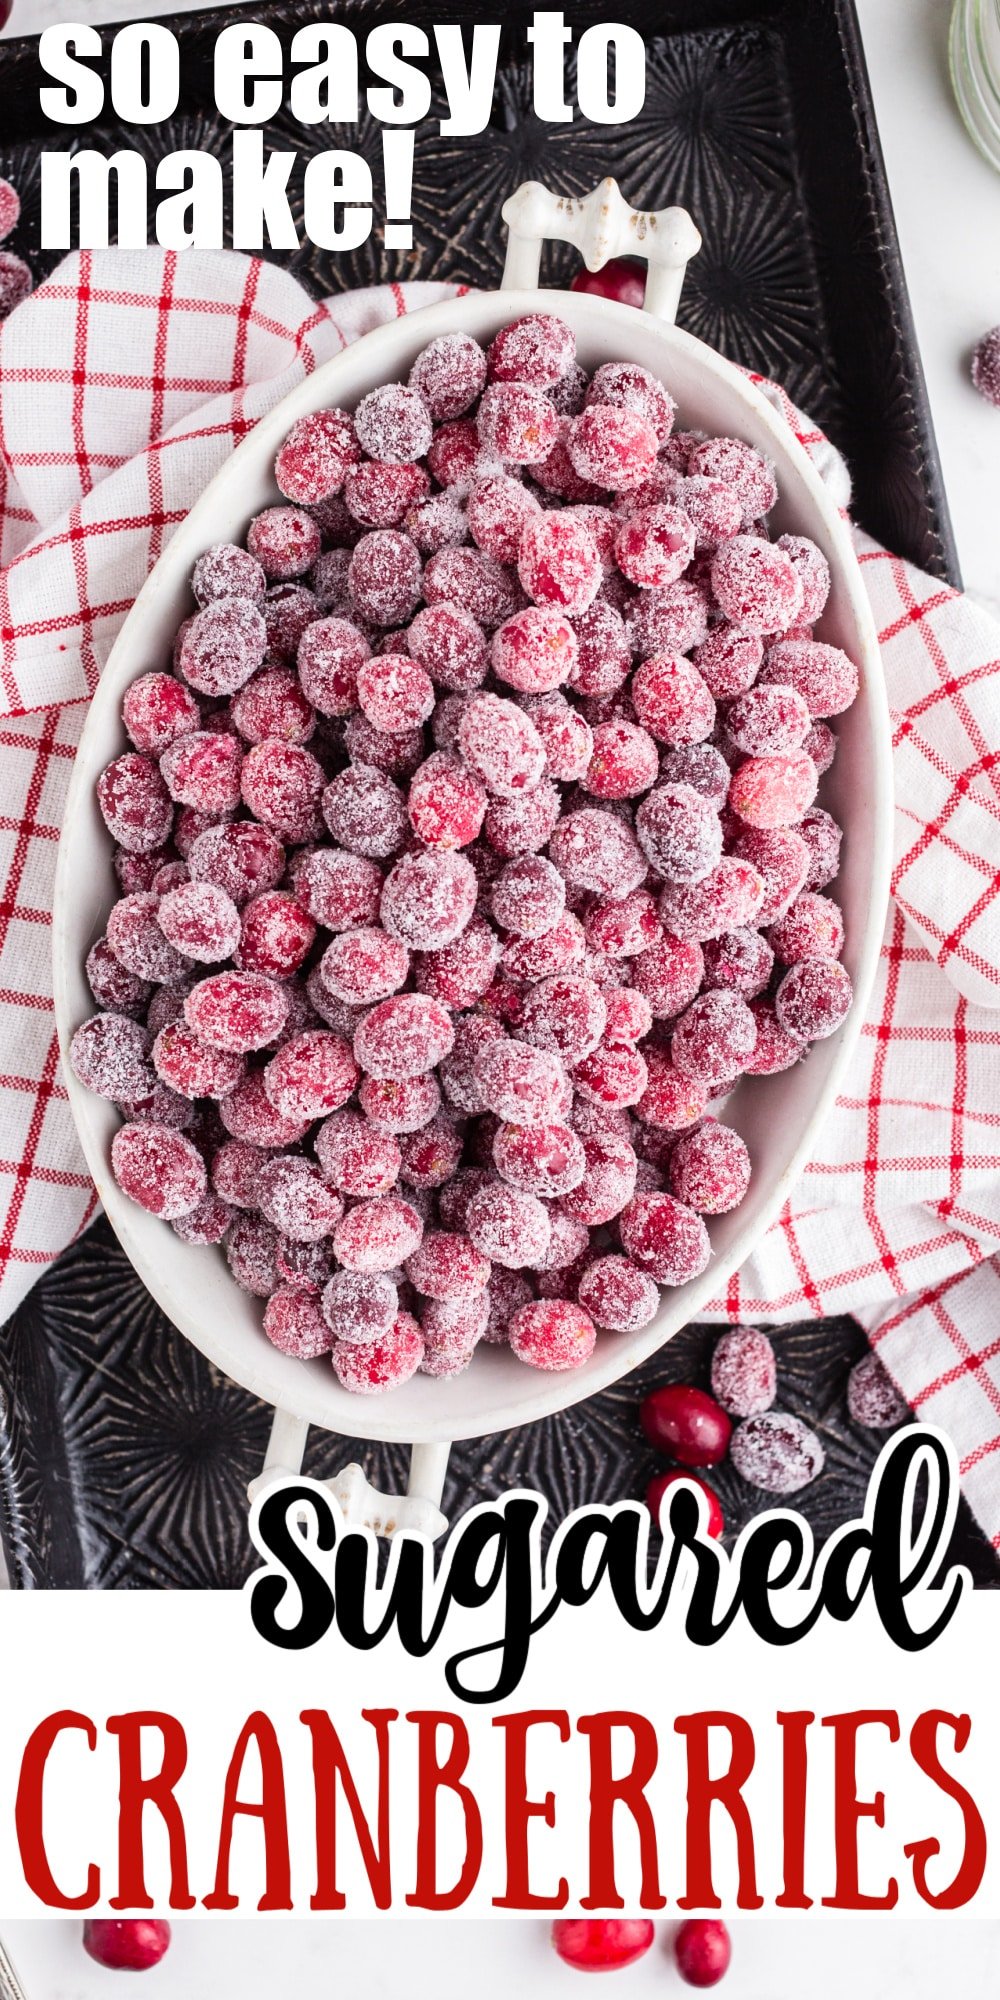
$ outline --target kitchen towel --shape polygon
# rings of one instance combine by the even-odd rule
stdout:
[[[68,779],[88,700],[124,615],[171,533],[232,449],[293,385],[364,332],[416,307],[457,295],[455,286],[383,286],[314,303],[287,271],[237,254],[114,250],[72,253],[0,329],[0,1322],[92,1215],[97,1201],[79,1155],[60,1074],[51,1002],[50,944],[53,874]],[[856,543],[881,642],[892,719],[896,792],[893,891],[875,991],[847,1085],[783,1214],[715,1306],[720,1317],[777,1322],[854,1312],[914,1410],[955,1439],[968,1498],[986,1532],[1000,1548],[1000,748],[1000,628],[971,602],[858,535]],[[773,385],[763,384],[843,501],[846,471],[830,445]]]

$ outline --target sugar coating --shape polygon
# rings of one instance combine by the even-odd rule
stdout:
[[[99,1095],[123,1103],[142,1095],[151,1083],[148,1033],[137,1021],[116,1013],[99,1013],[80,1025],[75,1032],[70,1045],[70,1064],[77,1079]]]
[[[853,1421],[867,1428],[880,1430],[893,1428],[910,1416],[909,1406],[876,1353],[867,1353],[850,1370],[847,1386],[847,1407]]]
[[[599,487],[624,492],[641,484],[655,465],[658,446],[657,432],[648,415],[640,410],[602,402],[587,405],[580,415],[571,419],[566,441],[567,452],[573,468],[581,478]]]
[[[333,1232],[333,1247],[338,1260],[346,1269],[363,1272],[385,1272],[397,1268],[418,1246],[424,1232],[420,1217],[413,1205],[399,1196],[388,1196],[359,1202],[347,1212]]]
[[[708,1233],[702,1218],[693,1210],[668,1193],[637,1193],[622,1213],[619,1226],[623,1248],[637,1266],[663,1285],[677,1286],[700,1274],[708,1262],[710,1251]]]
[[[522,531],[518,557],[518,574],[526,592],[536,604],[550,605],[571,614],[585,612],[597,594],[602,578],[602,567],[599,552],[581,520],[550,511],[528,518]]]
[[[185,1135],[160,1123],[150,1122],[123,1124],[114,1135],[111,1152],[112,1170],[116,1181],[126,1195],[149,1213],[169,1222],[191,1212],[207,1192],[207,1175],[201,1155]]]
[[[187,881],[161,895],[157,910],[157,920],[166,939],[188,958],[200,963],[214,963],[229,958],[237,947],[240,937],[240,913],[233,899],[218,885],[204,881]]]
[[[474,1056],[474,1072],[483,1108],[493,1112],[502,1120],[523,1125],[543,1124],[565,1109],[567,1080],[562,1061],[555,1053],[502,1037],[487,1040]]]
[[[1000,407],[1000,327],[992,329],[981,338],[974,348],[971,365],[971,378],[975,387],[985,399]]]
[[[440,1380],[470,1367],[480,1340],[506,1340],[517,1315],[533,1314],[511,1351],[537,1366],[585,1357],[599,1325],[629,1333],[651,1323],[660,1283],[684,1283],[705,1266],[709,1219],[737,1205],[751,1177],[748,1145],[709,1110],[741,1073],[769,1076],[797,1062],[850,1006],[841,912],[824,890],[836,876],[841,832],[814,794],[836,751],[835,719],[857,689],[855,664],[812,634],[830,591],[826,558],[807,537],[769,538],[774,471],[744,442],[676,431],[670,390],[630,362],[581,369],[564,323],[545,313],[504,328],[488,353],[466,336],[444,336],[415,361],[409,380],[296,424],[277,458],[281,504],[255,516],[244,547],[219,543],[200,558],[170,672],[148,671],[127,693],[122,714],[130,747],[99,783],[123,897],[87,965],[100,1013],[74,1045],[81,1073],[126,1110],[129,1131],[160,1131],[191,1146],[207,1181],[173,1223],[189,1245],[222,1245],[235,1279],[269,1304],[267,1332],[365,1394],[423,1372]]]
[[[30,267],[19,257],[9,250],[0,250],[0,320],[5,319],[33,290],[34,282]]]
[[[558,418],[550,399],[541,388],[522,381],[496,382],[486,390],[481,401],[477,422],[479,441],[485,451],[506,463],[529,466],[546,459],[558,436]]]
[[[328,830],[341,847],[370,859],[388,859],[402,844],[407,825],[407,816],[402,794],[392,780],[374,766],[358,764],[343,769],[327,784],[322,794],[322,812]]]
[[[160,1080],[183,1097],[193,1100],[204,1098],[223,1099],[235,1089],[243,1077],[245,1066],[242,1054],[212,1048],[181,1018],[164,1025],[157,1034],[152,1051],[153,1065]]]
[[[445,548],[432,557],[426,566],[423,579],[424,599],[428,606],[444,602],[461,604],[484,629],[492,631],[524,604],[523,594],[517,579],[508,569],[480,550],[472,547]]]
[[[540,1300],[524,1306],[514,1313],[509,1326],[509,1344],[518,1358],[537,1368],[549,1371],[560,1371],[582,1365],[591,1355],[596,1344],[596,1329],[593,1321],[583,1307],[565,1299]]]
[[[708,1119],[679,1138],[670,1158],[667,1178],[671,1192],[701,1214],[712,1215],[725,1213],[739,1205],[748,1190],[751,1176],[750,1156],[744,1140],[734,1129],[713,1119]]]
[[[240,909],[255,892],[274,887],[281,880],[285,866],[285,850],[276,836],[267,829],[251,821],[239,821],[230,825],[222,824],[209,827],[195,837],[188,854],[188,867],[191,880],[216,885]]]
[[[310,1029],[289,1038],[267,1064],[263,1074],[263,1087],[268,1100],[282,1116],[295,1120],[323,1118],[347,1102],[357,1085],[359,1072],[349,1045],[340,1035],[323,1029]]]
[[[686,470],[689,475],[715,478],[733,486],[741,504],[744,526],[749,527],[751,523],[769,512],[777,497],[777,485],[772,464],[761,454],[741,440],[719,437],[696,441],[687,456]]]
[[[290,1001],[280,985],[262,975],[249,972],[227,971],[203,979],[189,993],[183,1006],[187,1023],[211,1046],[242,1053],[265,1047],[281,1030],[289,1013]]]
[[[711,1362],[711,1392],[730,1417],[743,1418],[759,1415],[772,1407],[776,1393],[776,1359],[771,1342],[761,1330],[747,1325],[737,1325],[725,1332],[716,1343]]]
[[[317,717],[291,668],[275,667],[263,670],[251,678],[234,698],[231,712],[234,725],[244,740],[256,745],[271,736],[298,743],[307,741],[316,729]]]
[[[344,1203],[340,1195],[325,1179],[319,1167],[301,1156],[279,1154],[264,1163],[257,1177],[258,1205],[265,1218],[286,1237],[296,1242],[317,1242],[328,1238],[344,1213]]]
[[[454,852],[438,851],[403,855],[394,865],[385,880],[380,903],[381,922],[390,935],[419,950],[436,950],[453,943],[469,923],[476,906],[478,887],[474,869],[464,855]]]
[[[802,1420],[790,1415],[769,1411],[748,1418],[736,1426],[730,1444],[730,1459],[735,1469],[747,1482],[775,1495],[786,1495],[799,1491],[818,1477],[823,1468],[825,1454],[819,1438]]]
[[[102,773],[97,786],[98,803],[109,832],[119,845],[130,853],[145,854],[159,848],[168,837],[173,823],[173,807],[169,791],[155,763],[137,752],[127,752],[112,762]]]
[[[460,332],[437,337],[419,354],[410,371],[409,387],[420,395],[434,421],[441,422],[461,416],[471,407],[483,390],[487,376],[487,357],[481,346],[470,336]]]
[[[786,552],[753,536],[742,534],[723,541],[711,562],[711,580],[716,599],[727,616],[745,632],[758,635],[783,631],[792,623],[801,611],[803,588],[798,570]]]
[[[9,236],[17,225],[21,207],[20,198],[14,186],[5,179],[0,179],[0,240]]]
[[[583,1143],[570,1128],[556,1121],[527,1126],[501,1123],[493,1145],[493,1159],[500,1176],[513,1187],[543,1197],[552,1198],[570,1193],[582,1180],[586,1165]]]
[[[309,952],[316,932],[316,924],[290,891],[268,890],[254,896],[242,911],[239,947],[233,956],[240,969],[261,972],[278,979],[287,980],[299,969]]]
[[[791,1036],[801,1042],[827,1038],[845,1022],[853,1000],[853,988],[849,974],[837,960],[816,955],[794,964],[783,976],[775,994],[775,1011],[779,1025]]]
[[[454,1046],[455,1034],[448,1011],[432,998],[417,994],[396,995],[372,1008],[359,1025],[354,1040],[354,1056],[366,1073],[377,1078],[398,1081],[421,1075],[435,1068]]]
[[[596,1260],[582,1276],[578,1290],[579,1303],[587,1310],[597,1326],[608,1330],[625,1332],[638,1331],[653,1320],[659,1305],[659,1291],[654,1281],[623,1256],[609,1255]]]
[[[813,640],[787,638],[768,648],[760,674],[761,683],[781,683],[795,688],[804,701],[811,717],[820,719],[841,714],[851,705],[858,691],[859,675],[856,665],[842,649]]]
[[[595,370],[586,393],[586,405],[603,404],[635,412],[654,430],[658,444],[662,447],[670,436],[676,412],[676,405],[666,388],[648,371],[633,363],[611,362],[602,364]]]
[[[563,1206],[568,1215],[590,1227],[597,1228],[610,1222],[622,1212],[631,1200],[636,1186],[637,1160],[629,1140],[610,1130],[585,1131],[580,1136],[584,1160],[584,1172],[577,1184],[564,1195]]]

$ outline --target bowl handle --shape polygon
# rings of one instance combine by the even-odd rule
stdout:
[[[386,1537],[402,1529],[411,1529],[435,1539],[449,1526],[440,1506],[450,1450],[450,1443],[412,1444],[406,1495],[384,1494],[370,1484],[361,1466],[353,1461],[325,1483],[347,1523],[365,1526]],[[251,1502],[278,1481],[296,1477],[301,1470],[309,1428],[308,1422],[276,1408],[263,1470],[247,1489]]]
[[[572,242],[581,252],[587,269],[596,272],[612,257],[631,254],[646,260],[648,268],[644,310],[672,324],[675,320],[687,262],[700,250],[702,239],[687,211],[676,206],[656,212],[636,211],[626,202],[615,179],[606,178],[585,197],[559,196],[538,181],[522,182],[500,211],[509,229],[502,288],[537,289],[542,243],[550,239]]]

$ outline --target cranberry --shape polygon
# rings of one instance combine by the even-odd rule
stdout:
[[[846,1019],[853,1001],[853,984],[845,968],[837,960],[816,956],[796,963],[784,975],[775,994],[775,1011],[779,1025],[789,1035],[800,1042],[826,1038],[836,1032]]]
[[[488,387],[482,399],[477,420],[480,440],[487,451],[505,462],[523,465],[534,464],[546,458],[558,436],[558,419],[550,399],[542,389],[520,381],[503,381]]]
[[[536,604],[552,606],[571,615],[584,612],[592,602],[601,583],[602,567],[595,543],[583,524],[571,516],[554,512],[544,512],[526,522],[521,537],[518,562],[518,573],[526,591]]]
[[[30,268],[25,261],[9,250],[0,250],[0,320],[4,319],[32,292],[34,281]]]
[[[135,1920],[85,1920],[83,1928],[84,1949],[99,1964],[110,1969],[137,1971],[149,1969],[163,1958],[171,1942],[171,1926],[167,1921],[144,1918]]]
[[[10,235],[16,227],[20,216],[21,208],[20,198],[16,189],[7,179],[1,179],[0,184],[0,239],[4,239]],[[10,10],[9,6],[5,8],[0,26],[6,21]]]
[[[977,344],[973,352],[971,366],[971,378],[974,385],[983,397],[1000,407],[1000,327],[995,327],[985,334]]]
[[[654,1925],[650,1919],[556,1919],[552,1926],[552,1944],[563,1962],[582,1972],[617,1970],[636,1962],[651,1948],[654,1938]]]
[[[424,1344],[418,1324],[408,1313],[400,1312],[389,1334],[375,1341],[358,1345],[337,1341],[332,1352],[334,1370],[342,1386],[355,1393],[376,1394],[400,1386],[415,1373],[423,1358]]]
[[[467,334],[451,333],[432,340],[417,358],[410,371],[409,386],[421,396],[435,422],[447,421],[463,415],[477,399],[485,386],[487,375],[487,358],[479,343]]]
[[[621,257],[609,259],[598,271],[582,269],[575,273],[570,286],[571,290],[612,299],[617,302],[641,308],[645,297],[647,270],[645,262],[636,258]]]
[[[669,1384],[646,1397],[640,1409],[640,1420],[645,1435],[653,1446],[684,1466],[700,1467],[718,1464],[725,1457],[732,1433],[732,1423],[719,1404],[705,1392],[691,1385]]]
[[[893,1428],[909,1416],[909,1407],[876,1354],[870,1353],[862,1357],[850,1371],[847,1387],[847,1405],[850,1416],[855,1423],[877,1430]]]
[[[304,505],[320,502],[340,492],[351,468],[360,458],[360,446],[353,421],[348,413],[334,408],[303,416],[293,425],[278,454],[275,464],[275,476],[279,489],[287,500]]]
[[[589,1359],[596,1343],[596,1329],[588,1313],[567,1299],[537,1300],[518,1309],[510,1323],[509,1340],[513,1352],[529,1365],[548,1371],[560,1371],[579,1366]]]
[[[717,1343],[712,1357],[711,1382],[713,1392],[721,1406],[730,1416],[742,1418],[760,1414],[772,1406],[776,1391],[776,1368],[774,1350],[766,1335],[754,1327],[739,1325],[724,1333]]]
[[[815,1479],[822,1469],[825,1456],[822,1444],[816,1434],[798,1418],[771,1410],[746,1419],[737,1425],[731,1437],[730,1455],[733,1466],[743,1479],[769,1493],[784,1496],[798,1491]]]
[[[625,1332],[637,1331],[652,1322],[659,1305],[659,1292],[654,1282],[624,1257],[609,1255],[596,1260],[583,1275],[578,1290],[579,1301],[589,1312],[599,1327]]]
[[[713,1986],[723,1978],[730,1964],[732,1952],[731,1941],[726,1925],[720,1921],[691,1919],[682,1923],[674,1939],[674,1953],[678,1971],[683,1982],[699,1987]]]
[[[724,1531],[724,1520],[723,1511],[717,1495],[707,1483],[697,1478],[691,1472],[677,1470],[656,1475],[647,1485],[645,1497],[647,1505],[658,1525],[661,1517],[661,1505],[665,1494],[682,1481],[692,1484],[705,1496],[707,1508],[707,1532],[712,1539],[720,1539]]]
[[[432,439],[432,425],[426,402],[417,389],[388,383],[375,389],[362,398],[355,411],[354,424],[359,443],[372,459],[390,463],[401,463],[422,457],[429,449]]]

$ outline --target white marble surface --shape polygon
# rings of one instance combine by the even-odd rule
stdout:
[[[997,491],[1000,468],[1000,413],[983,403],[968,381],[968,357],[981,332],[1000,321],[1000,179],[968,139],[951,95],[947,71],[947,32],[952,0],[857,0],[903,255],[966,585],[1000,612],[1000,558]],[[4,35],[35,33],[50,22],[70,18],[98,23],[182,10],[181,0],[107,0],[16,0]]]
[[[354,1987],[367,2000],[397,2000],[411,1992],[436,2000],[509,2000],[516,1992],[569,1997],[578,1990],[573,1972],[553,1959],[544,1920],[424,1922],[215,1919],[178,1923],[169,1954],[134,1992],[144,2000],[269,2000],[279,1991],[293,2000],[327,2000]],[[743,1920],[734,1926],[734,1959],[719,1995],[734,2000],[850,2000],[940,2000],[940,1995],[995,1994],[1000,1983],[1000,1923],[994,1921]],[[89,1962],[80,1945],[80,1926],[74,1921],[42,1919],[3,1925],[3,1937],[25,1985],[26,2000],[118,2000],[120,1979]],[[604,1980],[599,1990],[631,2000],[678,2000],[691,1990],[680,1982],[669,1954],[670,1924],[662,1924],[650,1954],[633,1968]]]

